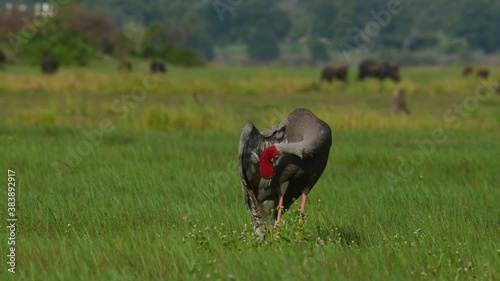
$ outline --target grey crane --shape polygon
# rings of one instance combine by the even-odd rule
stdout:
[[[307,196],[322,174],[327,164],[332,140],[332,134],[329,125],[317,117],[310,111],[306,109],[296,109],[285,119],[273,127],[261,132],[251,122],[245,125],[242,131],[239,146],[239,168],[244,198],[248,208],[253,216],[253,229],[261,237],[267,229],[281,220],[283,210],[288,210],[294,201],[301,196],[300,213],[304,213]]]

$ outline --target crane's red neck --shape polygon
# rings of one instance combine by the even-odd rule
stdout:
[[[277,146],[273,145],[267,148],[261,153],[260,158],[260,172],[262,177],[267,178],[271,177],[275,175],[273,164],[271,160],[275,157],[279,155],[280,153],[276,147]]]

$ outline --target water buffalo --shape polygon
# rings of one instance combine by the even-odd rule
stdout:
[[[166,65],[163,61],[159,60],[155,60],[151,62],[150,67],[150,71],[153,73],[165,73],[167,72],[167,68]]]
[[[479,77],[486,79],[489,77],[490,71],[488,68],[482,68],[478,69],[476,74],[478,78]]]
[[[373,60],[365,60],[360,63],[359,67],[358,80],[362,80],[366,77],[376,77],[382,80],[386,78],[390,78],[397,83],[400,79],[399,70],[399,65],[395,63],[387,61]]]
[[[344,65],[339,65],[341,66],[329,66],[325,67],[322,71],[320,80],[322,81],[326,81],[329,83],[336,79],[340,80],[344,82],[347,82],[348,71],[348,67]]]
[[[55,59],[51,57],[47,57],[42,61],[41,68],[43,73],[48,74],[52,74],[56,72],[58,70],[59,66],[59,62]]]
[[[465,76],[463,77],[471,75],[473,72],[473,68],[471,66],[468,66],[464,67],[464,68],[462,72],[462,76]]]

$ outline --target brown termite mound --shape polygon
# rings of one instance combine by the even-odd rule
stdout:
[[[392,111],[395,113],[405,112],[407,115],[411,115],[407,105],[405,94],[405,90],[401,88],[400,88],[395,91],[394,90],[392,101],[393,106],[392,107]]]

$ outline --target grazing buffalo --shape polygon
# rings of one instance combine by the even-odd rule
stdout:
[[[397,89],[393,94],[393,101],[392,99],[393,106],[392,110],[394,113],[398,113],[402,111],[408,115],[410,115],[410,112],[407,106],[404,89]]]
[[[362,80],[366,77],[375,77],[381,80],[386,78],[390,78],[397,83],[400,79],[399,70],[399,65],[395,63],[387,61],[373,60],[365,60],[360,63],[359,67],[358,80]]]
[[[59,62],[55,59],[51,57],[47,57],[42,61],[41,68],[43,73],[47,74],[51,74],[56,73],[59,67]]]
[[[133,70],[133,66],[131,62],[128,60],[121,60],[119,65],[118,68],[121,71],[131,71]]]
[[[490,74],[490,70],[487,68],[480,68],[479,70],[478,68],[476,75],[477,73],[477,77],[480,77],[486,79],[488,78]]]
[[[167,72],[167,68],[166,65],[163,61],[159,60],[155,60],[151,62],[150,67],[150,71],[153,73],[165,73]]]
[[[471,66],[468,66],[464,67],[464,68],[462,72],[462,76],[466,77],[467,76],[471,75],[473,72],[473,68]]]
[[[348,71],[348,67],[344,65],[340,65],[342,66],[329,66],[325,67],[322,71],[320,80],[323,81],[327,81],[328,83],[332,83],[332,81],[336,79],[340,80],[344,82],[347,82]]]

